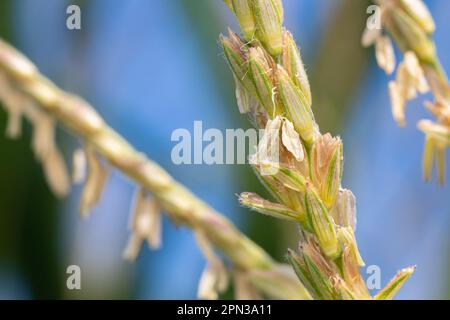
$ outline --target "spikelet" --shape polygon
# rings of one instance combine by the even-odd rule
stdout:
[[[255,19],[256,21],[256,36],[262,43],[267,51],[273,56],[278,56],[282,51],[283,46],[282,31],[282,26],[284,18],[283,10],[281,0],[252,0]]]
[[[146,240],[150,248],[157,249],[161,247],[161,214],[157,205],[153,198],[149,195],[147,193],[144,188],[139,187],[135,195],[131,212],[131,218],[129,226],[131,233],[127,246],[123,254],[124,258],[133,262],[138,256],[143,242]]]
[[[333,207],[340,188],[343,168],[342,141],[338,138],[333,138],[328,132],[327,134],[319,136],[312,147],[311,154],[311,177],[322,199],[329,210]]]
[[[249,32],[243,28],[244,38],[251,41],[245,43],[231,30],[228,38],[221,37],[222,46],[236,82],[236,95],[240,112],[247,114],[254,119],[258,107],[264,109],[266,120],[252,122],[264,130],[255,152],[249,160],[257,176],[275,199],[270,201],[250,192],[241,193],[239,198],[240,204],[260,213],[295,222],[300,225],[301,235],[299,253],[289,252],[289,261],[311,297],[321,299],[370,299],[366,286],[359,273],[359,269],[364,263],[359,253],[354,234],[356,226],[356,215],[355,198],[351,192],[341,188],[343,166],[342,141],[327,134],[321,134],[314,118],[310,86],[299,50],[291,34],[282,28],[283,16],[281,1],[269,0],[231,1],[240,24],[252,27],[251,13],[253,9],[256,26],[255,38],[249,39]],[[376,45],[378,63],[388,73],[392,73],[396,65],[392,41],[379,30],[372,31],[366,30],[362,38],[363,45]],[[273,275],[273,287],[267,281],[271,271],[263,275],[266,281],[262,284],[252,275],[252,284],[264,295],[289,298],[289,292],[276,292],[277,277]],[[419,70],[410,57],[403,66],[413,87],[419,92],[426,91]],[[205,283],[211,287],[214,279],[209,272],[205,272]],[[404,109],[403,100],[397,102],[397,114]],[[396,86],[403,90],[403,81],[399,81]]]
[[[237,300],[258,300],[262,299],[256,288],[252,284],[249,275],[246,273],[238,270],[234,270],[233,274],[234,290],[234,298]]]
[[[288,258],[297,275],[308,290],[314,299],[323,299],[328,300],[333,299],[337,299],[339,295],[331,279],[339,277],[337,270],[326,258],[324,258],[319,249],[312,239],[308,239],[299,245],[299,252],[297,253],[291,250],[288,250]]]
[[[392,74],[395,69],[396,64],[394,50],[393,45],[391,39],[387,36],[380,36],[375,40],[376,55],[376,59],[379,66],[388,74]]]
[[[33,101],[19,91],[12,83],[5,74],[0,72],[0,98],[4,103],[7,112],[9,116],[6,134],[9,138],[18,138],[21,134],[21,126],[22,116],[26,117],[31,123],[33,127],[32,144],[32,148],[37,159],[42,165],[47,182],[50,188],[57,197],[64,197],[70,192],[70,181],[66,164],[61,153],[58,149],[55,142],[55,126],[53,118],[36,106]],[[30,72],[34,72],[22,57],[20,56],[16,58],[12,58],[12,65],[21,76],[26,77]],[[0,47],[5,44],[0,42]]]
[[[300,162],[305,159],[305,155],[304,150],[299,134],[295,130],[293,124],[288,119],[284,119],[282,127],[282,142],[284,147],[293,155],[296,160]]]
[[[300,52],[293,38],[292,34],[289,31],[285,30],[283,32],[283,53],[281,57],[281,64],[286,70],[293,80],[295,84],[299,87],[307,100],[311,107],[312,102],[312,98],[310,86],[308,78],[305,69],[301,56]]]
[[[400,5],[406,13],[416,21],[423,29],[426,33],[430,34],[435,31],[435,25],[434,20],[431,14],[426,6],[422,0],[400,0]]]
[[[332,209],[330,213],[333,218],[334,222],[340,226],[345,227],[349,227],[355,231],[356,229],[356,198],[350,190],[344,189],[340,189],[337,198],[336,202]]]
[[[105,166],[101,161],[95,151],[92,145],[86,144],[85,148],[85,152],[87,160],[88,168],[88,175],[82,193],[80,204],[80,213],[83,218],[86,218],[92,208],[99,200],[103,191],[108,175],[108,171]]]
[[[445,178],[445,154],[446,148],[450,146],[450,129],[446,126],[434,123],[428,120],[421,120],[418,124],[418,128],[426,134],[423,161],[423,171],[425,180],[430,180],[433,167],[436,163],[439,184],[444,184]]]
[[[398,292],[408,279],[414,272],[416,268],[415,266],[407,268],[406,268],[399,271],[393,279],[373,298],[376,300],[391,300],[395,295]]]
[[[277,265],[276,267],[269,270],[261,269],[252,269],[249,273],[250,281],[260,294],[271,299],[293,300],[300,295],[304,297],[305,300],[310,298],[310,294],[305,290],[299,290],[298,282],[299,281],[294,272],[288,265]],[[277,283],[283,283],[290,284],[281,289]]]
[[[244,37],[247,41],[251,41],[254,38],[256,30],[256,24],[254,12],[252,2],[252,0],[229,0],[231,6],[235,13],[238,20]]]
[[[304,214],[303,215],[299,212],[291,209],[281,204],[271,202],[262,198],[256,194],[247,192],[245,192],[240,194],[239,199],[240,204],[249,208],[257,212],[277,218],[293,221],[302,221]]]
[[[274,97],[275,84],[273,78],[273,68],[271,67],[271,63],[261,47],[250,48],[248,54],[248,60],[249,74],[254,84],[258,98],[261,103],[270,117],[274,117],[280,113],[279,107],[277,101]]]
[[[393,116],[398,125],[402,127],[406,125],[405,110],[407,102],[417,97],[418,93],[424,94],[431,90],[436,102],[424,104],[437,118],[438,125],[450,128],[450,86],[447,76],[440,63],[431,34],[435,31],[435,22],[423,0],[397,0],[395,1],[378,1],[381,7],[383,28],[390,34],[404,54],[404,60],[398,67],[395,81],[390,81],[388,86]],[[427,134],[425,141],[425,150],[423,158],[424,179],[429,180],[435,161],[438,169],[439,182],[442,184],[444,180],[445,152],[448,145],[437,140]],[[392,56],[392,46],[388,37],[382,34],[381,30],[369,30],[364,31],[362,42],[364,46],[377,43],[376,56],[380,66],[387,71],[392,71],[392,64],[388,63],[387,56]]]
[[[59,150],[55,147],[50,151],[42,161],[43,166],[46,178],[49,185],[54,194],[59,197],[64,197],[69,193],[70,189],[70,180],[66,163],[62,155]]]
[[[274,119],[268,121],[262,137],[258,145],[256,153],[250,157],[250,163],[255,166],[264,165],[259,167],[261,175],[270,175],[274,173],[273,166],[266,166],[272,164],[279,164],[280,131],[282,124],[282,120],[279,116]]]
[[[366,27],[364,30],[361,40],[361,42],[362,46],[366,48],[371,46],[375,44],[377,40],[382,34],[382,33],[381,29],[376,28],[372,28],[370,29]]]
[[[198,245],[207,261],[207,265],[202,274],[199,283],[197,295],[200,299],[217,300],[220,293],[224,292],[228,286],[229,282],[229,278],[227,270],[220,258],[214,253],[214,250],[209,240],[201,231],[197,231],[195,234]]]

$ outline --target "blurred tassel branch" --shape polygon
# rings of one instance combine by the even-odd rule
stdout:
[[[222,36],[221,42],[236,83],[236,95],[240,111],[248,115],[253,124],[265,132],[250,160],[257,175],[272,194],[275,202],[264,199],[253,193],[243,193],[240,197],[241,204],[261,213],[297,222],[300,227],[300,241],[298,250],[288,250],[288,257],[291,267],[274,262],[265,251],[241,233],[226,219],[177,182],[164,170],[135,149],[106,123],[86,101],[62,90],[38,72],[37,68],[17,50],[0,40],[0,98],[4,103],[9,118],[6,134],[14,139],[20,135],[22,116],[32,123],[34,130],[32,145],[38,160],[42,162],[50,187],[61,197],[70,191],[70,180],[65,163],[54,141],[55,120],[73,132],[84,143],[84,151],[77,150],[74,156],[73,180],[78,182],[87,176],[81,202],[81,213],[84,217],[100,198],[110,167],[116,168],[138,184],[130,227],[132,234],[123,256],[132,259],[136,257],[144,240],[152,247],[160,246],[160,209],[166,212],[175,223],[186,226],[195,232],[198,243],[208,262],[200,282],[198,293],[201,298],[215,298],[227,287],[229,279],[234,279],[236,298],[323,299],[371,299],[365,283],[359,272],[364,263],[359,253],[354,233],[356,226],[355,199],[351,191],[341,188],[343,165],[342,140],[329,134],[321,134],[313,114],[310,88],[299,50],[291,34],[283,28],[283,6],[281,0],[224,0],[236,15],[242,28],[243,38],[230,30],[228,37]],[[373,298],[390,300],[414,271],[412,267],[401,270],[392,281]],[[219,249],[232,263],[231,273],[214,250]]]
[[[428,120],[421,120],[418,124],[418,128],[425,133],[425,143],[423,163],[424,177],[427,181],[431,178],[433,167],[437,167],[438,180],[443,185],[445,178],[445,152],[450,143],[450,84],[445,71],[441,65],[432,36],[435,30],[435,23],[431,14],[422,0],[375,0],[374,2],[380,6],[382,27],[386,28],[387,34],[380,28],[366,28],[363,35],[362,42],[365,47],[375,44],[377,62],[387,74],[392,74],[396,68],[396,62],[391,37],[404,54],[403,60],[397,67],[396,79],[389,82],[389,92],[391,100],[393,117],[400,126],[405,126],[405,110],[407,102],[416,98],[419,93],[423,94],[432,91],[435,101],[425,103],[426,108],[436,117],[435,122]]]
[[[262,283],[259,291],[261,295],[279,299],[303,299],[308,297],[304,289],[293,274],[282,265],[277,263],[261,248],[240,232],[230,221],[210,207],[177,182],[158,165],[136,150],[122,137],[105,123],[93,107],[81,98],[63,91],[42,75],[28,59],[7,43],[0,39],[0,98],[9,116],[6,134],[12,138],[19,138],[21,131],[22,116],[33,124],[33,137],[32,146],[38,159],[42,164],[51,189],[59,196],[66,196],[70,189],[70,178],[65,162],[54,141],[55,120],[70,131],[84,143],[84,151],[77,149],[74,155],[74,180],[79,183],[82,176],[87,172],[87,177],[82,195],[80,209],[82,217],[86,217],[89,211],[100,198],[108,173],[108,167],[113,167],[129,177],[137,183],[138,189],[134,206],[130,241],[124,253],[127,258],[136,258],[144,238],[153,247],[159,247],[159,208],[165,211],[175,223],[190,228],[197,234],[201,234],[202,241],[219,250],[229,259],[234,269],[249,280],[253,275],[258,278],[258,283]],[[212,262],[201,281],[199,291],[205,298],[216,297],[218,292],[225,288],[223,277],[215,271],[223,273],[223,268],[216,267],[220,263]]]
[[[264,199],[253,193],[245,192],[240,195],[240,203],[254,211],[295,222],[300,226],[300,239],[298,250],[288,250],[288,259],[299,278],[313,299],[337,300],[342,299],[391,299],[414,272],[414,267],[403,269],[375,297],[371,297],[359,270],[364,264],[359,252],[354,234],[356,227],[356,200],[351,191],[341,188],[343,165],[342,142],[340,138],[321,133],[314,117],[312,106],[313,100],[308,79],[299,50],[291,34],[283,26],[283,5],[281,0],[225,0],[238,19],[243,37],[230,30],[228,36],[221,36],[221,43],[236,84],[236,96],[240,112],[247,115],[255,126],[264,129],[264,134],[259,142],[256,153],[249,158],[257,175],[273,196],[275,202]]]

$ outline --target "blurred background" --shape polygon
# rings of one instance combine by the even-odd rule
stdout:
[[[11,42],[33,60],[43,73],[64,89],[81,95],[93,104],[104,118],[136,147],[158,162],[176,178],[217,209],[223,212],[247,234],[279,260],[283,260],[287,247],[296,247],[297,231],[295,226],[250,212],[238,206],[235,194],[244,191],[264,192],[247,165],[174,165],[170,160],[172,131],[178,128],[193,130],[194,120],[202,120],[204,128],[246,128],[250,125],[240,116],[235,102],[233,81],[217,41],[218,35],[230,26],[237,30],[236,21],[221,0],[93,0],[89,1],[41,0],[1,0],[0,5],[0,36]],[[344,186],[352,190],[357,197],[358,217],[357,239],[366,264],[380,266],[383,286],[401,268],[413,264],[418,266],[416,273],[398,295],[398,299],[450,299],[450,235],[450,207],[449,186],[438,187],[436,181],[424,183],[421,173],[423,135],[414,127],[418,119],[429,117],[422,106],[425,96],[408,105],[406,129],[398,129],[391,116],[387,87],[388,77],[374,64],[373,49],[361,49],[360,38],[367,18],[366,9],[370,2],[358,0],[285,0],[286,24],[298,40],[311,82],[316,116],[322,130],[343,136],[345,160]],[[196,297],[197,284],[205,263],[189,230],[176,227],[164,220],[163,248],[154,252],[145,247],[134,265],[124,261],[121,256],[128,237],[127,223],[134,185],[118,172],[113,172],[100,202],[86,221],[79,220],[78,209],[81,187],[75,186],[68,199],[60,201],[52,195],[30,149],[30,127],[26,126],[22,139],[11,141],[0,136],[0,299],[64,298],[183,299]],[[450,27],[450,0],[427,1],[437,23],[435,38],[444,67],[450,71],[450,44],[446,32]],[[82,290],[66,290],[66,267],[73,264],[80,266],[82,274]],[[81,7],[82,29],[70,31],[66,28],[66,7],[74,3]],[[58,138],[69,163],[78,142],[61,129]],[[6,114],[0,110],[0,131],[5,132]]]

